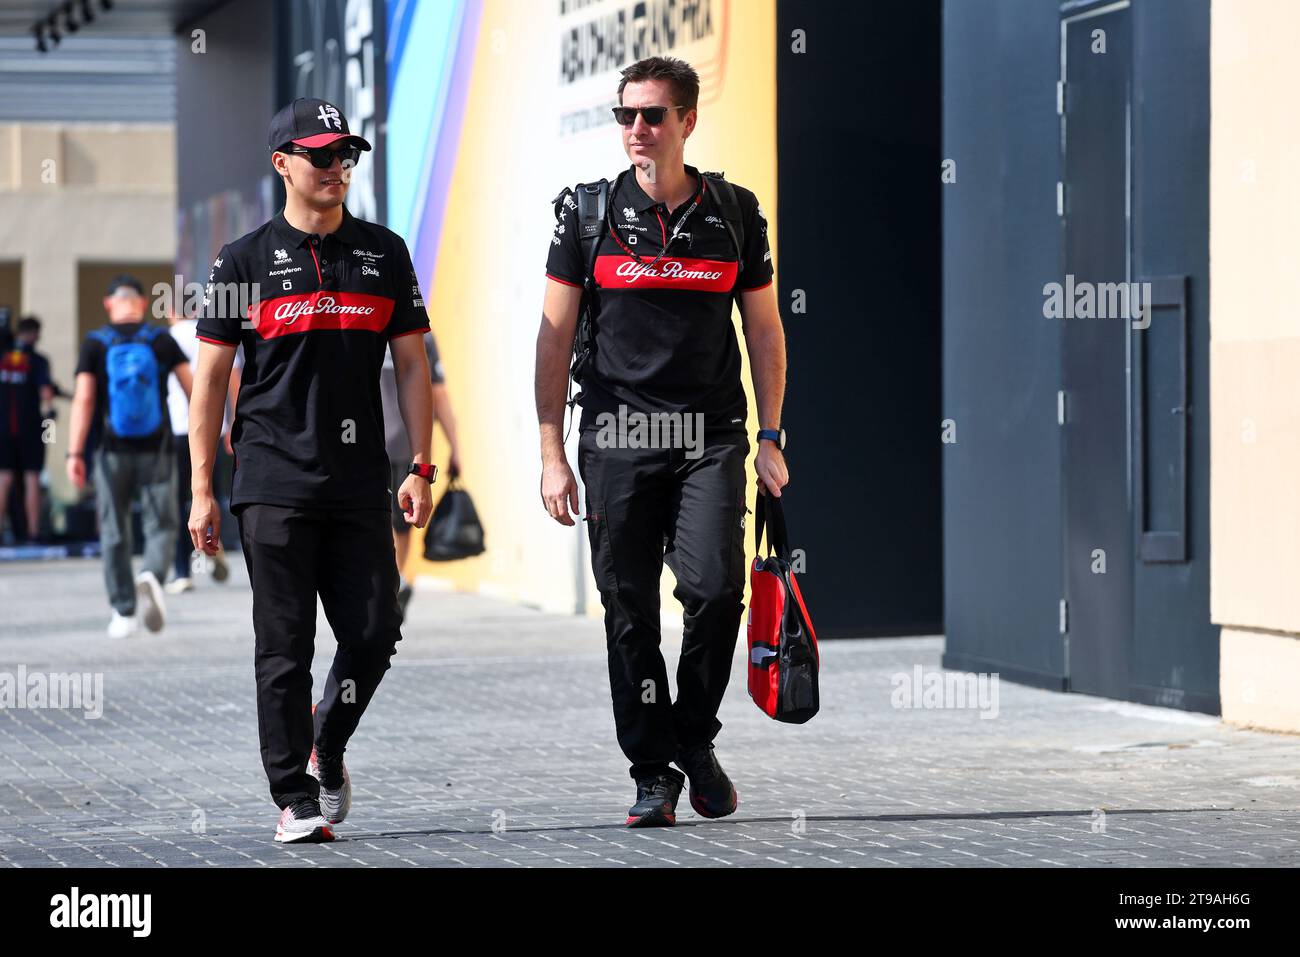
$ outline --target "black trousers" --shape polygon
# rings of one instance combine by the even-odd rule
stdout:
[[[713,740],[722,727],[716,716],[728,683],[743,610],[747,435],[731,433],[707,437],[699,458],[689,458],[685,449],[600,448],[596,430],[588,429],[580,436],[578,464],[586,489],[587,518],[593,570],[605,610],[609,671],[617,737],[635,779],[664,772],[682,749]],[[678,580],[674,594],[684,608],[684,632],[677,674],[677,701],[672,701],[660,645],[660,576],[665,561]]]
[[[318,798],[319,783],[305,771],[313,744],[324,754],[342,755],[380,681],[400,639],[401,615],[397,600],[398,574],[387,510],[377,509],[329,510],[253,504],[241,507],[237,515],[244,555],[252,585],[258,722],[262,758],[273,798],[281,809],[304,797]],[[339,645],[313,723],[311,667],[314,651],[317,594]]]

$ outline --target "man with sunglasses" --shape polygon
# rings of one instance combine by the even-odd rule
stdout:
[[[536,391],[541,440],[543,505],[557,522],[572,527],[578,508],[577,486],[564,450],[563,428],[567,374],[584,284],[592,283],[594,350],[584,375],[578,465],[584,482],[593,571],[605,610],[609,671],[617,736],[638,791],[625,823],[633,827],[674,825],[677,800],[689,777],[691,806],[703,817],[723,817],[737,808],[736,790],[712,752],[719,709],[729,678],[743,609],[746,423],[747,410],[731,304],[738,299],[757,401],[760,430],[756,466],[760,492],[777,496],[788,481],[779,426],[785,378],[785,339],[776,303],[765,219],[753,193],[684,165],[684,144],[698,125],[699,79],[694,69],[678,59],[653,57],[623,69],[614,112],[631,165],[611,187],[595,247],[582,248],[588,225],[572,190],[557,198],[558,221],[551,241],[543,315],[537,346]],[[671,699],[660,646],[659,581],[665,562],[673,570],[685,618],[674,703]],[[633,418],[683,424],[666,446],[609,426]],[[703,426],[702,441],[684,449],[687,417]]]
[[[385,350],[392,351],[399,404],[412,453],[398,495],[409,523],[423,528],[432,512],[432,398],[423,335],[430,325],[405,241],[384,227],[357,220],[344,206],[353,168],[371,144],[353,133],[335,105],[303,97],[274,116],[269,133],[272,166],[285,185],[286,207],[267,224],[223,247],[214,265],[196,333],[200,346],[190,417],[193,505],[188,525],[195,547],[213,556],[219,547],[221,511],[212,491],[213,460],[236,346],[243,345],[244,364],[232,432],[235,457],[231,510],[236,515],[253,594],[258,723],[262,758],[273,798],[281,810],[276,842],[328,841],[351,807],[351,784],[343,753],[401,638],[397,567],[389,522],[391,490],[379,382]],[[311,674],[318,595],[339,645],[321,699],[313,707]]]

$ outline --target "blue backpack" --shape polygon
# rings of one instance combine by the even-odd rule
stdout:
[[[110,326],[95,331],[90,334],[106,346],[105,367],[107,375],[108,421],[114,435],[126,438],[141,438],[156,435],[162,424],[162,406],[160,388],[159,366],[152,342],[164,330],[142,323],[134,335],[127,337]]]

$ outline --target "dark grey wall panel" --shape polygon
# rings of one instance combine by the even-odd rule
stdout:
[[[205,281],[219,247],[264,221],[270,214],[270,160],[265,136],[274,108],[274,5],[257,0],[232,0],[182,27],[176,38],[179,245],[177,265],[188,281]],[[193,53],[191,31],[205,30],[206,52]]]
[[[1059,14],[1055,4],[1002,0],[957,0],[943,6],[943,156],[956,160],[957,182],[943,187],[943,417],[956,420],[957,443],[943,446],[943,496],[946,664],[957,668],[998,669],[1011,678],[1059,686],[1064,664],[1058,625],[1058,600],[1061,594],[1060,441],[1055,409],[1060,367],[1059,327],[1043,316],[1043,285],[1059,276],[1060,238],[1054,198],[1060,169],[1055,87],[1059,74]]]
[[[774,252],[780,272],[779,296],[789,347],[789,383],[784,419],[789,432],[792,481],[786,506],[793,546],[805,550],[808,567],[801,580],[820,638],[935,633],[942,629],[941,461],[937,438],[940,385],[940,222],[938,178],[940,123],[940,16],[938,0],[820,0],[814,3],[779,0],[777,11],[779,246]],[[792,313],[791,293],[798,288],[807,294],[807,314]],[[793,30],[806,31],[807,53],[791,52]]]
[[[176,39],[178,114],[178,203],[183,207],[228,189],[249,190],[270,170],[265,134],[274,108],[272,4],[253,0],[234,0],[188,26]],[[206,53],[191,53],[190,29],[206,30]]]

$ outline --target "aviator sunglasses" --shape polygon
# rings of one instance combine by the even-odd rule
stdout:
[[[611,109],[616,120],[622,126],[629,127],[634,124],[638,111],[649,126],[658,126],[664,122],[668,110],[682,110],[687,108],[683,106],[675,106],[669,107],[661,106],[633,107],[619,106]]]

